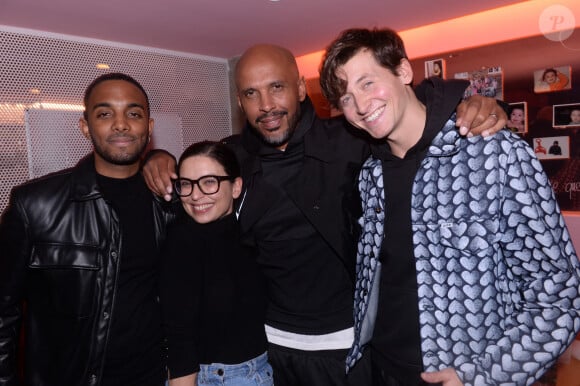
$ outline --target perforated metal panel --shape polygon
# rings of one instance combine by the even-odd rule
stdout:
[[[78,123],[81,112],[77,111],[69,111],[29,108],[24,111],[29,178],[34,178],[75,165],[78,161],[92,150],[92,143],[84,137],[79,138],[80,132]],[[178,158],[184,149],[182,123],[178,114],[153,112],[151,116],[155,122],[150,145],[154,148],[165,149]],[[46,130],[47,126],[51,130]]]
[[[82,135],[78,126],[79,117],[82,112],[76,111],[48,110],[31,108],[25,110],[25,124],[29,178],[34,178],[72,166],[92,150],[91,142]]]
[[[93,79],[105,72],[123,72],[135,77],[144,87],[150,96],[152,116],[158,119],[153,140],[177,155],[192,142],[204,139],[218,139],[231,134],[231,109],[229,67],[227,60],[160,50],[37,32],[0,26],[0,212],[5,208],[11,187],[26,181],[30,176],[36,176],[74,164],[87,151],[87,141],[76,128],[81,112],[84,89]],[[108,64],[110,69],[100,70],[95,66],[100,63]],[[26,136],[26,126],[35,134]],[[26,149],[30,149],[32,157],[28,157]],[[40,110],[46,111],[41,119]],[[68,136],[64,141],[62,135]]]

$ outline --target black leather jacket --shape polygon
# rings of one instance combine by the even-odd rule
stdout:
[[[0,385],[18,385],[17,368],[19,345],[19,333],[22,322],[25,336],[24,353],[24,380],[26,385],[99,385],[110,324],[110,316],[115,294],[121,239],[117,215],[98,190],[93,155],[79,161],[77,166],[24,184],[13,189],[10,202],[0,221]],[[158,247],[163,240],[167,223],[174,218],[173,206],[151,197]]]

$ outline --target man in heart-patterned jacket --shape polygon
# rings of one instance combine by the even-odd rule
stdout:
[[[366,345],[371,351],[374,377],[377,385],[417,385],[427,382],[447,385],[529,385],[543,374],[572,341],[580,329],[580,265],[548,179],[532,149],[514,133],[504,130],[491,137],[461,137],[455,127],[454,108],[461,99],[465,84],[450,85],[432,78],[425,105],[418,101],[411,87],[413,73],[400,38],[392,30],[346,30],[327,50],[321,73],[321,83],[325,96],[344,113],[347,120],[379,141],[371,146],[372,154],[360,170],[359,183],[363,211],[357,259],[357,279],[355,293],[355,341],[347,360],[347,371],[360,358]]]

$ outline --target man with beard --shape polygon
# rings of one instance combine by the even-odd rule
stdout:
[[[273,369],[276,386],[319,385],[370,385],[370,364],[358,363],[347,378],[345,374],[345,357],[353,341],[353,289],[356,233],[354,223],[360,206],[355,184],[356,176],[369,151],[367,142],[342,118],[323,120],[317,117],[292,53],[281,47],[269,45],[257,45],[247,49],[238,62],[235,73],[238,101],[248,121],[241,135],[225,139],[238,154],[242,169],[244,192],[237,209],[242,235],[247,242],[256,246],[259,251],[258,261],[268,281],[269,305],[266,318],[266,331],[269,343],[268,356]],[[173,160],[166,153],[158,153],[149,159],[143,171],[148,184],[153,190],[169,199],[171,191],[170,176],[175,177]],[[476,99],[475,104],[484,103],[480,112],[487,119],[479,129],[500,129],[506,121],[505,113],[494,102],[490,104],[488,99]],[[463,123],[469,127],[478,111],[477,105],[463,110]]]
[[[0,221],[0,385],[142,385],[161,386],[166,378],[157,288],[158,251],[168,222],[173,218],[171,205],[155,198],[147,188],[140,173],[140,158],[149,141],[153,127],[147,94],[137,81],[125,74],[111,73],[99,77],[88,86],[84,97],[85,111],[79,122],[82,133],[92,142],[94,151],[74,167],[23,184],[13,189],[9,204]],[[23,370],[17,370],[19,358],[23,358]],[[19,344],[21,328],[24,343]]]

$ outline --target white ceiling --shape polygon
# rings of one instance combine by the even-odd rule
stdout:
[[[389,27],[399,31],[498,7],[521,2],[513,0],[290,0],[45,0],[0,0],[0,25],[30,29],[192,53],[223,58],[230,58],[238,55],[251,45],[257,43],[272,43],[287,47],[297,56],[323,49],[341,30],[352,27]]]

